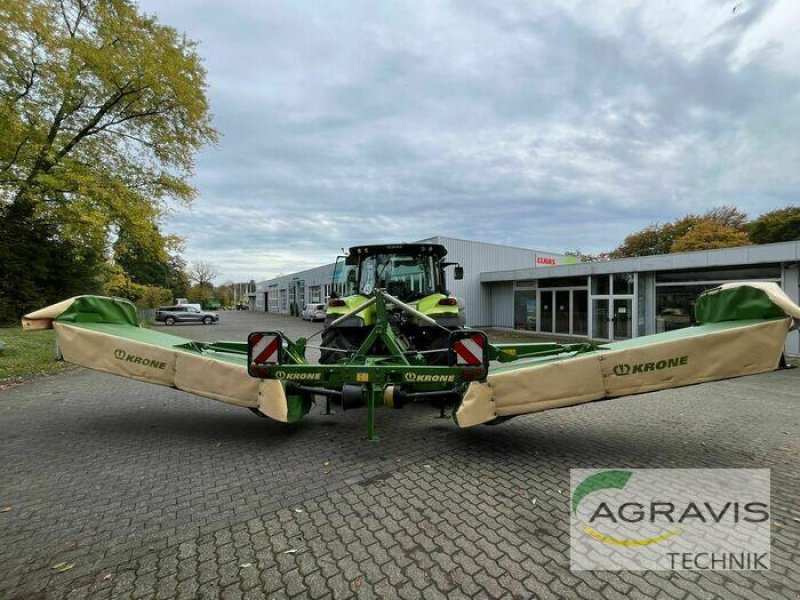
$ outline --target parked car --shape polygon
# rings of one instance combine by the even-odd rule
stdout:
[[[326,304],[307,304],[301,314],[302,319],[312,321],[325,320],[326,316]]]
[[[198,303],[178,302],[177,306],[190,308],[194,308],[199,311],[203,310],[202,305]]]
[[[155,320],[163,322],[167,325],[172,325],[178,322],[201,322],[207,325],[215,323],[219,320],[219,314],[200,310],[194,306],[184,305],[177,305],[179,306],[163,307],[159,308],[156,314]]]

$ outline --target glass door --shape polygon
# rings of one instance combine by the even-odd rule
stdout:
[[[636,307],[635,303],[637,289],[636,278],[633,273],[619,273],[611,275],[596,275],[591,277],[591,304],[590,319],[591,338],[604,341],[625,340],[632,338],[634,334],[633,328],[636,321]]]
[[[555,333],[570,335],[571,294],[570,290],[559,290],[554,292],[555,296],[554,309],[555,307]]]
[[[550,290],[540,290],[540,297],[541,314],[540,325],[540,332],[553,333],[553,324],[554,306],[553,297],[554,293]]]
[[[577,289],[572,292],[572,313],[573,318],[572,327],[572,334],[580,336],[588,336],[588,291],[585,289]]]
[[[630,339],[632,335],[633,300],[629,298],[613,298],[613,311],[611,319],[613,326],[613,339],[618,340]]]
[[[591,338],[599,340],[606,340],[610,339],[609,330],[610,315],[609,314],[609,298],[594,298],[592,301],[592,333]]]

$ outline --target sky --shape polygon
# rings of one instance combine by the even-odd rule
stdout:
[[[222,270],[218,281],[262,279],[331,262],[343,247],[364,243],[409,241],[440,235],[553,251],[605,252],[619,245],[626,235],[649,225],[722,204],[734,204],[752,216],[798,202],[800,164],[800,2],[789,0],[506,1],[320,2],[244,0],[140,0],[141,9],[197,41],[207,69],[208,95],[221,142],[200,152],[192,182],[199,192],[194,205],[169,214],[163,228],[186,238],[186,259],[214,261]]]

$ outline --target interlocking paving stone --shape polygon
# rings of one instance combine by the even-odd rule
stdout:
[[[795,501],[800,494],[800,369],[620,399],[515,419],[503,425],[460,430],[425,406],[379,412],[380,443],[366,443],[363,411],[324,416],[319,406],[302,424],[286,425],[255,417],[247,411],[179,392],[84,370],[72,371],[0,391],[0,505],[13,508],[0,516],[0,598],[451,598],[797,598],[799,593],[800,523]],[[567,504],[569,468],[616,467],[768,467],[772,469],[773,535],[771,572],[569,572]],[[264,315],[236,315],[242,330],[258,329],[251,324]],[[51,566],[62,561],[76,566],[58,574]],[[224,329],[192,329],[208,336]],[[309,326],[271,317],[293,328]]]

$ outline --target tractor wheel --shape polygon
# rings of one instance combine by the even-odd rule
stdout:
[[[172,317],[167,317],[165,320],[165,324],[170,326],[174,324],[175,323],[175,319]]]
[[[355,350],[356,348],[342,330],[341,328],[332,327],[325,330],[322,335],[322,347],[329,348],[347,350]],[[348,356],[346,352],[340,352],[322,349],[320,359],[320,364],[333,364]]]

